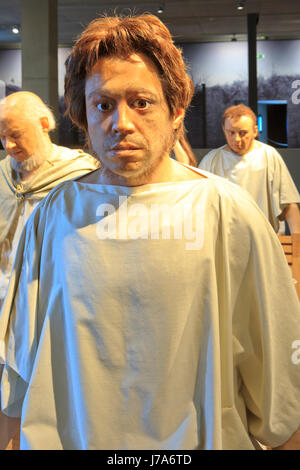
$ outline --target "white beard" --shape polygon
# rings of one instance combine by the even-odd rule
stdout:
[[[40,148],[38,154],[35,154],[35,153],[23,161],[17,161],[12,157],[10,157],[10,162],[11,168],[17,172],[18,173],[24,174],[28,174],[33,172],[36,170],[43,164],[47,157],[47,153],[45,151],[43,152]]]

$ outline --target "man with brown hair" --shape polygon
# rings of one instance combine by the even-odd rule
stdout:
[[[287,441],[292,448],[297,446],[295,434],[300,422],[299,391],[300,379],[297,361],[291,360],[300,331],[300,310],[291,275],[276,235],[247,194],[222,179],[185,166],[170,158],[170,152],[181,130],[185,111],[191,100],[192,86],[179,50],[174,46],[170,33],[159,19],[150,14],[137,17],[105,18],[93,21],[77,41],[66,63],[66,102],[71,118],[85,131],[92,150],[102,163],[100,169],[76,181],[68,182],[50,193],[31,217],[21,239],[6,302],[0,316],[0,354],[6,363],[2,380],[3,408],[6,414],[22,417],[21,449],[253,449],[255,439],[271,446],[278,446]],[[276,261],[270,270],[265,269],[265,256],[268,262]]]
[[[291,234],[300,232],[300,215],[298,205],[300,198],[298,191],[282,158],[275,148],[256,140],[258,134],[257,119],[255,113],[243,103],[226,109],[222,117],[222,125],[227,144],[211,151],[200,161],[199,168],[223,177],[247,190],[264,213],[277,233],[285,233],[285,225],[283,221],[286,220]]]

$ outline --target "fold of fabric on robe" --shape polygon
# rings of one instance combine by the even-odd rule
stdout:
[[[38,172],[25,182],[18,181],[18,175],[11,167],[10,161],[12,157],[8,156],[0,162],[0,309],[4,299],[20,235],[28,218],[40,201],[58,184],[66,180],[83,175],[98,168],[99,164],[98,160],[79,149],[74,150],[52,144],[52,154],[48,155],[47,160],[43,163]],[[17,420],[9,419],[0,412],[0,449],[18,449],[19,441],[18,431],[19,427]]]
[[[255,140],[255,148],[245,155],[240,156],[227,149],[226,145],[217,149],[211,150],[208,154],[204,156],[199,165],[200,168],[227,179],[248,191],[263,212],[266,216],[276,232],[280,229],[282,233],[285,233],[285,227],[284,222],[279,222],[278,217],[286,206],[291,203],[300,203],[300,196],[286,165],[281,156],[276,149],[271,146]]]
[[[5,365],[2,382],[2,408],[9,416],[22,416],[21,449],[253,449],[252,436],[263,444],[274,447],[284,443],[300,425],[300,375],[294,348],[300,338],[300,308],[292,278],[279,241],[266,218],[244,191],[223,179],[207,174],[207,178],[177,183],[163,183],[133,187],[92,184],[72,180],[56,188],[40,204],[30,218],[22,235],[5,303],[0,316],[0,355]]]

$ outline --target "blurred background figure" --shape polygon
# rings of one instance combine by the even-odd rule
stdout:
[[[212,150],[201,160],[199,167],[229,180],[247,190],[264,213],[277,233],[284,234],[285,228],[284,219],[287,223],[290,233],[300,233],[300,217],[298,205],[300,201],[299,193],[282,158],[275,148],[271,146],[256,140],[258,134],[257,119],[255,113],[243,103],[226,109],[224,113],[222,126],[227,144],[219,148]]]

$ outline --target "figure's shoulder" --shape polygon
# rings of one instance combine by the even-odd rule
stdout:
[[[249,195],[247,191],[240,186],[223,177],[209,171],[199,168],[198,170],[205,178],[206,183],[205,184],[208,192],[211,193],[211,197],[216,200],[219,198],[224,202],[229,203],[229,206],[243,206],[243,204],[248,204],[248,200],[251,205],[254,199]],[[199,185],[199,191],[201,191],[201,187]]]
[[[265,157],[270,158],[281,159],[282,158],[280,154],[277,149],[270,145],[263,142],[262,142],[255,140],[255,149],[256,151],[260,151],[262,155],[267,156]]]
[[[242,187],[222,177],[212,174],[207,179],[208,195],[207,200],[208,206],[217,213],[222,226],[226,227],[236,233],[241,232],[250,234],[259,233],[270,232],[275,233],[265,216],[249,193]]]
[[[96,158],[80,148],[70,148],[53,144],[54,146],[55,152],[55,158],[71,163],[77,160],[85,161],[89,163],[92,167],[97,168],[100,166],[100,162]]]
[[[7,155],[2,159],[0,161],[0,168],[2,169],[7,168],[7,164],[8,164],[10,159],[9,155]]]
[[[224,144],[224,146],[214,149],[211,150],[206,154],[204,156],[201,160],[198,166],[200,168],[208,169],[206,167],[212,163],[212,162],[221,158],[223,158],[225,149],[226,146]]]
[[[57,203],[56,201],[68,199],[66,200],[72,200],[72,195],[74,191],[74,183],[76,178],[68,180],[64,181],[58,184],[51,190],[49,192],[41,201],[38,206],[41,212],[46,211]]]
[[[8,185],[12,184],[12,172],[10,162],[10,156],[8,155],[0,161],[0,175],[2,182],[0,186],[0,189],[3,189],[7,187],[7,185],[8,184]],[[3,185],[4,181],[6,181],[6,184]]]
[[[226,145],[223,145],[223,146],[213,149],[212,149],[202,158],[204,159],[208,159],[212,158],[216,156],[222,156],[224,153],[226,149]]]

